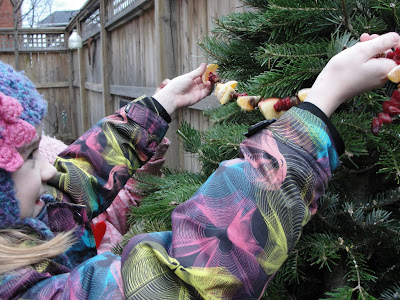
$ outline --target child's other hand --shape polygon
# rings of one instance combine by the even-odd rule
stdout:
[[[194,104],[206,97],[212,92],[213,85],[209,80],[205,85],[202,80],[202,75],[206,69],[206,64],[202,63],[198,68],[190,72],[175,78],[170,81],[161,89],[156,92],[153,96],[164,108],[170,115],[178,108],[189,106]]]
[[[396,33],[392,32],[381,36],[364,34],[361,37],[361,42],[343,51],[332,58],[325,67],[316,80],[305,101],[313,103],[317,106],[329,117],[341,103],[359,94],[382,86],[387,80],[386,75],[397,65],[393,60],[384,58],[375,58],[375,56],[398,46],[400,42],[400,36]]]
[[[155,92],[156,93],[158,92],[168,84],[171,80],[167,78],[168,79],[164,79],[157,88]]]

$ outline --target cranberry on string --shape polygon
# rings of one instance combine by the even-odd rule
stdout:
[[[371,125],[371,129],[372,133],[376,136],[378,135],[383,124],[389,124],[393,122],[393,117],[400,115],[400,90],[395,89],[392,94],[390,99],[386,101],[382,102],[382,112],[379,112],[376,117],[373,118]],[[385,58],[391,59],[398,65],[400,65],[400,48],[398,48],[393,51],[385,54]],[[391,78],[388,73],[388,78],[391,79]]]
[[[379,112],[376,117],[373,118],[371,125],[371,129],[372,133],[376,136],[379,134],[381,127],[384,124],[389,124],[393,122],[393,117],[399,116],[400,112],[400,91],[398,90],[394,90],[390,99],[390,100],[382,102],[382,112]]]
[[[393,59],[399,66],[400,62],[400,48],[397,48],[395,51],[389,52],[386,54],[386,58],[391,59]]]

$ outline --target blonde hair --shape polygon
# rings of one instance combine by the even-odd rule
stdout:
[[[40,263],[55,257],[63,253],[75,242],[71,231],[59,234],[52,239],[47,241],[41,240],[34,236],[30,235],[23,229],[0,229],[0,275],[18,268]]]

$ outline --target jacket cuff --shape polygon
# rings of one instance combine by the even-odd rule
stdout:
[[[318,107],[313,104],[309,102],[302,102],[296,107],[298,108],[309,111],[310,112],[321,119],[326,125],[329,131],[330,136],[336,150],[339,156],[343,154],[344,152],[345,147],[344,143],[340,134],[329,118],[325,115],[325,113],[321,111]]]
[[[146,96],[142,96],[131,102],[135,102],[141,105],[146,107],[155,113],[163,118],[167,123],[171,123],[171,118],[167,111],[164,108],[155,98]]]
[[[154,105],[150,97],[143,96],[127,104],[124,108],[125,113],[129,118],[151,134],[156,136],[159,142],[163,138],[165,134],[168,129],[168,123],[162,118],[156,112],[150,108],[148,108]]]

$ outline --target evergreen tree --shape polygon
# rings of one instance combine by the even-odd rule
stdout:
[[[331,119],[341,134],[346,146],[346,152],[341,156],[342,166],[335,173],[325,196],[319,200],[319,211],[306,227],[298,243],[264,295],[264,299],[400,299],[400,190],[398,186],[400,178],[400,122],[395,119],[393,123],[384,125],[377,136],[371,132],[371,120],[382,110],[381,103],[389,99],[396,85],[388,83],[384,88],[363,94],[343,104]],[[243,4],[253,8],[245,13],[233,13],[218,20],[212,33],[199,44],[211,61],[219,65],[218,74],[224,82],[230,80],[238,80],[238,91],[267,98],[295,95],[299,89],[310,87],[318,74],[333,55],[356,43],[363,32],[382,34],[389,31],[398,31],[400,24],[400,1],[396,0],[252,0],[242,0]],[[202,167],[201,174],[191,174],[165,170],[165,176],[161,178],[142,176],[138,179],[147,196],[141,206],[132,210],[131,231],[126,235],[126,239],[137,233],[170,229],[170,214],[176,205],[188,199],[223,160],[238,156],[238,147],[248,127],[264,119],[258,109],[248,112],[241,111],[234,100],[216,109],[206,112],[213,124],[206,132],[199,132],[184,123],[179,131],[187,151],[198,154]]]

